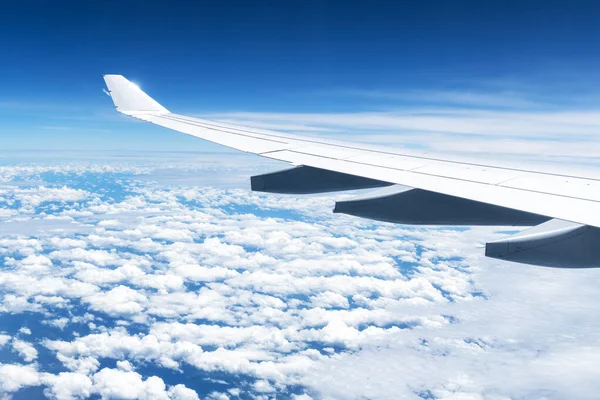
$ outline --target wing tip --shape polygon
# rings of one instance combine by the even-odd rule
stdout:
[[[115,74],[102,74],[103,78],[116,108],[119,112],[130,115],[144,113],[149,113],[168,114],[168,110],[144,92],[135,84],[127,79],[123,75]]]

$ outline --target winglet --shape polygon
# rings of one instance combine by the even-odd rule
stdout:
[[[104,79],[116,108],[119,112],[130,115],[149,113],[157,113],[162,114],[169,113],[169,111],[145,93],[136,85],[125,78],[121,75],[114,75],[103,75]]]

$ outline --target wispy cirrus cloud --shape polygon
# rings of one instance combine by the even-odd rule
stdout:
[[[280,113],[238,112],[211,114],[203,117],[242,125],[301,133],[309,132],[318,136],[379,145],[407,146],[425,151],[471,153],[538,157],[558,157],[583,158],[596,157],[600,135],[600,110],[527,111],[505,110],[478,110],[461,108],[433,107],[429,106],[422,108],[400,109],[394,111],[330,113]],[[302,125],[303,129],[288,129],[295,125]]]
[[[381,112],[331,113],[260,113],[242,112],[220,113],[204,115],[209,118],[230,120],[240,124],[251,124],[264,121],[271,123],[301,123],[315,128],[322,127],[350,133],[365,132],[422,132],[484,136],[509,136],[535,139],[540,138],[560,138],[565,139],[577,137],[598,135],[600,127],[600,110],[551,112],[524,112],[480,110],[423,108],[419,109]]]
[[[383,102],[393,106],[400,104],[410,107],[428,105],[459,106],[468,106],[473,108],[536,109],[552,106],[552,102],[546,102],[541,99],[528,98],[517,92],[509,91],[488,92],[479,90],[455,90],[443,91],[406,89],[397,91],[370,89],[347,89],[318,92],[322,94],[336,97],[360,99],[375,101],[379,106]]]
[[[207,118],[262,128],[302,133],[306,132],[365,143],[406,146],[427,151],[485,153],[501,155],[584,158],[595,157],[598,153],[596,143],[600,142],[600,102],[591,90],[579,87],[570,92],[561,86],[539,87],[525,87],[514,82],[508,84],[504,82],[468,86],[464,83],[448,90],[409,89],[403,90],[369,89],[342,89],[319,92],[313,95],[343,100],[345,107],[353,111],[333,112],[272,113],[268,112],[222,112],[203,115]],[[360,111],[361,107],[372,111]]]

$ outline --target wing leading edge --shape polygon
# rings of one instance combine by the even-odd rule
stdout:
[[[389,186],[383,195],[368,196],[352,203],[353,208],[347,203],[336,207],[336,211],[390,222],[432,224],[503,225],[532,226],[554,219],[576,226],[590,226],[588,230],[575,230],[579,232],[595,232],[600,226],[600,179],[553,172],[544,172],[519,168],[509,168],[472,162],[429,157],[385,149],[379,149],[358,144],[323,139],[316,137],[294,135],[200,119],[172,113],[165,108],[121,75],[103,75],[117,111],[126,115],[235,149],[294,164],[301,167],[253,178],[253,189],[283,193],[309,193],[383,186]],[[565,266],[594,266],[599,257],[592,251],[597,247],[594,239],[585,239],[595,243],[586,251],[585,262],[572,265],[536,261],[536,256],[521,260],[516,252],[497,252],[498,244],[493,244],[494,251],[485,252],[489,256],[540,265]],[[375,206],[374,199],[380,204],[385,197],[385,207]],[[544,243],[554,243],[563,239],[557,237]],[[577,235],[570,234],[567,238],[572,242]],[[265,190],[265,184],[271,185],[272,190]],[[437,220],[430,215],[441,215]],[[373,210],[384,214],[377,216]]]

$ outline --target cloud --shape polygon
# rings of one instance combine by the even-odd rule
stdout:
[[[166,390],[166,385],[160,377],[153,376],[143,380],[141,375],[135,372],[105,368],[94,374],[93,378],[94,384],[94,391],[98,393],[102,398],[108,398],[156,400],[164,399],[167,400],[170,398]]]
[[[467,152],[471,155],[484,153],[495,154],[497,159],[513,158],[542,159],[546,157],[568,157],[572,160],[596,156],[596,137],[600,127],[600,111],[596,108],[553,106],[539,106],[512,94],[498,96],[493,94],[452,92],[432,93],[415,93],[418,103],[391,105],[384,111],[329,113],[296,113],[234,112],[206,115],[202,117],[243,125],[258,127],[265,122],[271,124],[273,130],[283,130],[293,124],[302,124],[310,127],[322,137],[381,146],[395,146],[398,151],[433,152],[444,155]],[[378,97],[390,94],[374,92],[368,95]],[[431,100],[428,105],[422,103],[427,99]],[[290,132],[302,132],[291,128]],[[524,103],[531,107],[523,107]]]
[[[122,316],[135,315],[141,313],[144,308],[143,304],[146,301],[146,297],[142,294],[126,286],[120,285],[105,293],[96,293],[85,298],[84,301],[90,304],[90,308],[93,310],[100,310],[112,316]]]
[[[402,111],[325,114],[301,114],[247,113],[241,112],[225,114],[214,114],[212,118],[227,118],[251,123],[256,120],[272,121],[301,122],[318,126],[343,128],[350,129],[350,132],[365,131],[393,131],[409,133],[422,131],[429,132],[471,135],[484,135],[523,137],[555,137],[596,135],[598,128],[598,119],[599,111],[528,112],[452,109],[419,109]]]
[[[275,391],[275,390],[268,381],[264,380],[259,380],[254,383],[254,390],[259,393],[270,393]]]
[[[19,333],[26,335],[31,335],[31,330],[29,328],[23,327],[19,329]]]
[[[43,385],[45,386],[44,393],[47,398],[59,400],[68,400],[89,398],[93,394],[105,399],[141,399],[152,400],[156,399],[175,400],[198,400],[197,394],[182,384],[167,387],[162,379],[156,376],[151,376],[144,380],[139,373],[117,369],[105,368],[97,372],[90,377],[79,372],[64,372],[53,374],[40,372],[31,366],[7,365],[0,365],[0,390],[6,393],[15,392],[25,387]]]
[[[93,392],[93,386],[92,379],[85,375],[80,373],[66,372],[62,372],[56,375],[44,374],[43,381],[47,387],[44,391],[44,393],[49,399],[64,400],[68,400],[89,398]]]
[[[43,386],[47,397],[59,399],[82,398],[94,395],[107,398],[216,398],[220,396],[274,396],[286,398],[371,398],[427,396],[432,397],[593,397],[598,376],[592,364],[600,348],[599,325],[594,319],[597,271],[566,271],[527,267],[485,259],[479,243],[503,235],[493,228],[468,229],[407,227],[330,214],[333,202],[347,194],[301,197],[260,194],[238,189],[140,182],[133,171],[127,180],[121,176],[113,184],[128,194],[116,199],[90,189],[85,200],[50,215],[35,215],[15,204],[17,216],[25,221],[69,217],[71,229],[48,234],[25,231],[0,236],[2,318],[36,314],[34,319],[0,335],[0,344],[11,345],[28,364],[1,364],[0,371],[1,393],[12,393],[24,387]],[[41,196],[51,185],[38,183],[20,192],[25,202]],[[207,382],[219,381],[218,388],[190,384],[189,374]],[[7,198],[20,189],[10,180],[3,186]],[[17,328],[26,325],[32,332],[25,342]],[[66,169],[67,178],[81,174]]]
[[[196,393],[182,384],[167,386],[162,379],[156,376],[151,376],[146,379],[136,372],[117,369],[105,368],[90,376],[84,374],[80,372],[62,372],[55,374],[40,372],[32,365],[10,365],[0,364],[0,393],[13,393],[27,387],[44,385],[44,393],[47,398],[59,400],[68,400],[88,398],[92,395],[96,395],[104,399],[143,399],[152,400],[156,399],[175,400],[195,400],[199,399]]]
[[[37,370],[31,365],[22,365],[0,364],[0,393],[15,392],[25,387],[39,385],[41,381]]]
[[[4,346],[10,341],[12,337],[9,335],[4,334],[0,334],[0,348]]]
[[[181,384],[179,384],[169,388],[168,393],[171,399],[176,400],[199,400],[198,394],[192,390],[188,388]]]
[[[38,358],[38,353],[36,349],[29,343],[21,340],[15,339],[12,343],[13,349],[25,360],[23,361],[29,362],[33,361]]]
[[[11,191],[12,196],[14,199],[23,203],[23,208],[35,207],[48,202],[74,202],[86,199],[91,193],[81,189],[74,189],[64,186],[60,188],[47,188],[42,186],[32,189],[20,189]]]
[[[367,99],[371,101],[385,101],[389,104],[400,104],[407,106],[430,104],[445,106],[451,105],[468,106],[477,109],[497,108],[518,109],[525,109],[550,107],[554,104],[543,98],[534,98],[515,91],[485,91],[481,89],[436,91],[432,90],[406,90],[402,91],[376,90],[343,90],[323,92],[324,95]]]

